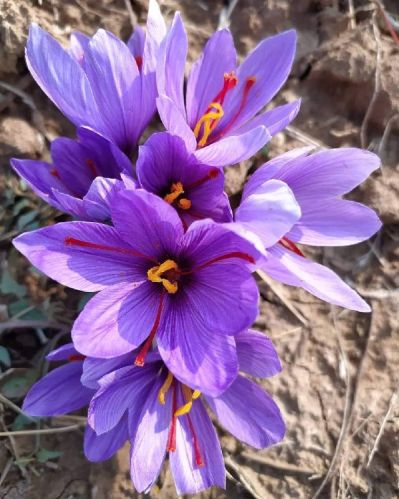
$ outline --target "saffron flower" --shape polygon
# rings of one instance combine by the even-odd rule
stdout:
[[[114,195],[111,212],[114,227],[92,222],[65,222],[24,234],[14,240],[15,246],[40,270],[60,283],[79,290],[99,293],[90,300],[74,323],[71,336],[78,351],[92,357],[109,358],[121,355],[142,345],[135,361],[137,365],[142,365],[155,338],[162,357],[168,367],[180,381],[211,395],[218,395],[229,386],[236,376],[238,365],[233,336],[251,325],[258,314],[258,290],[249,268],[259,256],[254,246],[222,225],[208,220],[193,222],[186,232],[177,211],[163,200],[151,193],[139,189],[120,191]]]
[[[78,131],[78,141],[64,137],[55,139],[51,145],[52,164],[35,160],[11,159],[11,165],[18,174],[40,197],[51,205],[80,219],[89,220],[104,220],[110,217],[109,206],[114,189],[125,187],[121,180],[122,174],[132,175],[132,165],[128,157],[114,144],[89,128],[81,127]],[[136,184],[132,177],[130,183]]]
[[[166,32],[165,24],[157,3],[151,0],[149,6],[146,35],[141,29],[136,30],[127,45],[112,34],[100,28],[91,39],[81,34],[73,34],[70,51],[65,50],[47,33],[35,24],[31,25],[26,50],[26,62],[33,77],[45,93],[68,119],[77,126],[89,126],[111,140],[128,154],[134,150],[141,135],[156,111],[156,90],[155,73],[159,46]]]
[[[80,360],[70,344],[51,354],[53,359],[69,358],[69,363],[53,371],[33,386],[27,396],[23,408],[30,415],[48,416],[68,412],[88,403],[89,397],[88,424],[85,431],[85,453],[89,460],[107,460],[128,438],[131,445],[131,475],[133,483],[138,492],[148,492],[157,479],[167,453],[178,494],[195,493],[215,485],[225,488],[225,471],[222,453],[217,435],[206,409],[207,405],[224,428],[245,443],[258,448],[265,448],[278,442],[284,437],[285,427],[280,411],[270,395],[241,373],[224,393],[216,397],[207,396],[177,380],[164,364],[157,350],[149,352],[146,366],[138,367],[132,361],[137,351],[109,360],[90,358]],[[280,372],[281,366],[278,356],[271,341],[265,335],[248,329],[235,336],[240,372],[261,378],[270,377]],[[85,400],[76,401],[76,393],[85,393]],[[69,377],[65,374],[72,369],[77,373]],[[63,356],[56,352],[63,351]]]
[[[209,40],[202,54],[193,66],[187,81],[187,88],[184,96],[183,88],[187,47],[187,36],[180,15],[176,13],[173,23],[161,46],[157,71],[157,84],[159,96],[157,100],[158,111],[166,129],[184,139],[189,151],[193,152],[201,162],[210,165],[221,167],[247,159],[263,147],[271,137],[291,122],[299,111],[300,102],[296,101],[267,111],[261,112],[285,82],[291,69],[295,51],[296,37],[295,31],[291,30],[264,40],[248,55],[241,65],[237,67],[237,56],[230,30],[224,29],[216,32]]]
[[[183,140],[168,133],[158,133],[152,135],[143,146],[140,146],[136,169],[139,184],[144,189],[161,197],[178,211],[183,223],[187,228],[193,221],[206,218],[210,218],[217,222],[227,222],[232,221],[232,214],[228,198],[224,191],[224,175],[220,169],[200,163],[195,156],[187,151]]]
[[[367,239],[377,232],[382,225],[375,212],[362,204],[341,198],[344,194],[348,193],[366,179],[380,164],[379,158],[374,154],[364,150],[352,148],[333,149],[322,151],[309,155],[309,147],[291,151],[264,164],[254,173],[245,186],[241,205],[236,212],[235,219],[241,229],[254,232],[258,238],[257,248],[261,251],[264,246],[264,259],[257,261],[260,267],[274,278],[286,284],[301,287],[323,300],[344,307],[363,312],[370,311],[369,305],[331,270],[306,258],[296,244],[316,246],[344,246],[358,243]],[[276,182],[285,183],[291,190],[300,207],[300,216],[275,245],[270,242],[270,234],[258,229],[259,217],[258,197],[268,191],[273,191],[272,187]],[[243,230],[236,230],[243,235]]]
[[[82,384],[80,380],[83,372],[84,357],[74,348],[73,344],[69,343],[51,352],[46,358],[51,361],[67,361],[67,363],[53,370],[32,386],[26,397],[22,408],[25,413],[32,416],[47,417],[65,414],[88,406],[96,390]],[[110,431],[97,435],[90,425],[86,425],[84,439],[84,452],[87,459],[95,462],[109,459],[129,439],[127,416],[118,425]],[[107,367],[112,371],[113,363],[108,366],[104,366],[104,375],[108,372]]]

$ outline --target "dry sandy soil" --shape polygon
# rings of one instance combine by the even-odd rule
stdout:
[[[229,170],[226,184],[231,195],[238,194],[246,175],[267,158],[308,142],[324,147],[363,146],[380,153],[384,167],[350,196],[375,207],[385,224],[380,234],[372,241],[349,248],[307,251],[307,255],[333,268],[371,303],[374,312],[365,315],[331,307],[308,294],[272,283],[259,282],[262,294],[261,313],[255,326],[273,338],[284,364],[283,374],[263,383],[279,403],[289,428],[284,442],[273,448],[257,453],[220,431],[229,475],[227,493],[216,489],[202,493],[200,497],[308,498],[312,497],[389,499],[399,496],[399,405],[398,400],[399,322],[397,314],[399,275],[399,177],[399,46],[374,2],[363,0],[268,0],[239,0],[230,17],[230,26],[242,56],[263,37],[294,26],[299,32],[298,54],[292,73],[277,102],[302,97],[302,110],[292,128],[274,138],[266,150],[253,160]],[[0,431],[35,428],[18,419],[10,401],[18,405],[35,376],[49,368],[43,361],[43,352],[59,341],[76,313],[79,296],[40,276],[11,249],[10,239],[21,231],[66,218],[43,205],[15,179],[8,166],[10,156],[48,158],[48,142],[58,135],[73,135],[73,128],[47,100],[28,74],[22,54],[30,21],[37,21],[63,43],[75,28],[91,35],[100,26],[126,38],[132,27],[124,0],[35,0],[0,0],[0,139],[2,211],[0,215],[1,319],[5,321],[0,327],[1,343],[11,355],[11,362],[1,363],[0,388],[6,399],[0,400]],[[128,449],[123,449],[114,460],[92,466],[83,459],[81,431],[38,437],[9,436],[0,441],[0,497],[9,499],[104,498],[136,498],[128,476]],[[182,11],[190,37],[192,59],[197,55],[206,39],[219,24],[225,1],[164,0],[160,2],[168,19],[176,8]],[[175,498],[172,479],[166,468],[150,497]],[[139,22],[145,21],[146,1],[131,0],[134,17]],[[384,2],[394,24],[399,12],[397,0]],[[66,419],[47,422],[54,426],[76,424]],[[44,449],[62,454],[43,454]],[[349,4],[355,7],[351,16]]]

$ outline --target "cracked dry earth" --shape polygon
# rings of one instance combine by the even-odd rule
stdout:
[[[398,290],[399,280],[399,140],[399,47],[389,33],[379,10],[372,21],[374,2],[354,0],[355,16],[351,18],[347,1],[321,0],[238,0],[229,22],[241,56],[263,37],[294,26],[299,34],[298,52],[292,73],[277,102],[302,97],[302,110],[290,130],[275,137],[266,152],[227,171],[227,190],[236,199],[247,175],[269,157],[310,142],[329,147],[364,146],[380,153],[384,168],[349,196],[376,208],[385,225],[375,240],[348,248],[307,251],[307,255],[333,268],[371,303],[373,311],[367,315],[334,308],[303,292],[260,280],[261,312],[254,327],[268,334],[276,345],[285,368],[281,376],[262,382],[278,402],[287,421],[287,436],[279,446],[259,452],[244,446],[220,430],[229,476],[226,492],[214,489],[198,495],[204,498],[311,498],[327,479],[318,497],[387,499],[399,497],[399,403],[397,399],[399,348]],[[29,76],[22,56],[29,23],[36,20],[64,44],[71,30],[80,30],[90,35],[101,26],[126,39],[132,29],[124,0],[28,1],[0,0],[0,81],[28,94],[31,102],[0,86],[0,119],[1,195],[5,197],[11,188],[16,201],[27,195],[31,206],[36,207],[41,225],[65,218],[47,209],[31,195],[20,191],[7,163],[12,155],[48,159],[48,141],[59,135],[73,135],[73,128],[47,100]],[[138,497],[129,484],[128,448],[123,448],[113,460],[98,465],[85,462],[82,453],[82,436],[78,431],[41,438],[42,447],[62,452],[60,458],[42,463],[34,461],[21,470],[13,464],[16,444],[19,457],[29,455],[37,444],[33,437],[20,437],[13,443],[4,438],[0,443],[0,472],[12,463],[0,488],[0,497],[9,499],[104,498],[120,499]],[[176,9],[181,10],[190,34],[192,59],[197,56],[206,38],[217,28],[225,1],[204,1],[165,0],[160,2],[168,19]],[[73,318],[78,297],[49,281],[36,277],[24,266],[17,279],[26,286],[32,304],[49,300],[55,310]],[[26,368],[36,359],[40,348],[32,339],[32,331],[6,332],[1,338],[18,360],[16,368]],[[7,218],[7,230],[0,240],[1,264],[22,264],[11,250],[9,234],[16,230],[12,214],[2,213],[1,224]],[[150,497],[175,498],[172,478],[166,466]],[[140,0],[130,2],[138,22],[145,19],[146,1]],[[7,427],[16,415],[3,405],[1,423]],[[374,97],[377,44],[380,52],[378,67],[380,90]],[[385,0],[385,9],[394,16],[399,14],[398,2]],[[1,295],[9,305],[11,295]],[[21,395],[12,400],[21,404]]]

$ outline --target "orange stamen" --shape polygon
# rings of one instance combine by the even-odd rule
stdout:
[[[77,246],[87,248],[114,252],[143,258],[152,261],[150,262],[158,263],[154,259],[132,249],[121,248],[85,241],[71,237],[67,237],[64,239],[64,243],[69,246]]]
[[[178,291],[178,285],[177,280],[180,275],[180,270],[177,264],[172,260],[168,259],[160,265],[155,266],[151,268],[147,271],[147,276],[149,281],[156,283],[161,283],[164,287],[168,293],[173,294]]]
[[[144,365],[146,355],[151,347],[160,322],[163,305],[165,294],[164,292],[160,295],[160,300],[155,320],[152,328],[148,337],[139,353],[136,358],[134,364],[140,367]]]
[[[298,255],[304,257],[304,255],[301,251],[293,242],[288,239],[284,237],[278,242],[282,245],[282,246],[288,249]]]

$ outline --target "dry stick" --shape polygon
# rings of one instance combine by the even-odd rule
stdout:
[[[263,499],[263,497],[258,494],[251,483],[248,480],[248,479],[243,473],[239,466],[233,460],[229,455],[225,455],[225,464],[231,468],[238,476],[241,484],[255,499]]]
[[[374,91],[362,123],[360,133],[360,139],[362,148],[367,149],[367,139],[366,134],[369,121],[381,90],[381,44],[380,33],[379,29],[377,25],[377,13],[375,10],[372,17],[373,32],[376,44],[376,63],[375,78]]]
[[[342,447],[349,425],[351,409],[352,391],[348,360],[343,345],[341,335],[337,327],[336,323],[334,310],[332,308],[332,313],[334,326],[334,330],[336,334],[339,349],[343,364],[344,364],[346,376],[346,387],[344,411],[340,432],[334,453],[327,473],[323,481],[311,499],[317,499],[329,481],[335,468],[336,463]]]
[[[350,21],[351,29],[355,29],[356,27],[356,22],[355,13],[354,4],[353,0],[348,0],[349,10]]]
[[[21,415],[34,422],[36,422],[34,418],[31,417],[25,413],[16,405],[0,393],[0,402],[6,405],[17,413]]]
[[[221,11],[219,17],[218,25],[217,29],[219,30],[224,28],[228,28],[230,26],[231,16],[232,13],[237,5],[238,1],[239,0],[230,0],[227,6],[224,7]]]
[[[13,458],[9,458],[4,468],[0,477],[0,487],[6,478],[11,467],[13,462]]]
[[[8,329],[36,328],[38,327],[43,328],[48,328],[57,329],[65,331],[70,331],[70,326],[58,323],[45,320],[32,320],[30,321],[20,320],[11,320],[0,323],[0,335],[4,331]]]
[[[125,2],[126,9],[128,12],[128,13],[132,28],[134,29],[137,24],[137,17],[134,11],[130,2],[130,0],[124,0]]]
[[[282,302],[304,326],[308,326],[309,322],[303,315],[286,297],[283,288],[277,283],[270,278],[265,272],[261,270],[256,271],[259,276],[270,288]]]
[[[399,113],[396,113],[389,119],[387,123],[383,134],[379,145],[377,153],[380,158],[382,158],[383,153],[386,146],[387,141],[389,137],[393,127],[393,124],[397,121],[399,117]]]
[[[376,452],[377,452],[379,444],[383,434],[385,426],[389,418],[393,408],[396,403],[398,396],[398,391],[397,391],[392,394],[389,404],[388,409],[382,422],[374,444],[372,449],[367,463],[366,468],[369,468]]]
[[[14,100],[17,94],[12,92],[9,92],[0,102],[0,112],[1,112],[9,106]],[[32,80],[30,74],[26,74],[16,85],[15,88],[19,90],[24,90],[28,87]]]
[[[54,428],[43,429],[33,430],[9,431],[0,432],[0,437],[9,437],[11,438],[17,436],[52,434],[68,432],[77,430],[83,427],[85,423],[81,423],[83,424],[79,424],[71,425],[66,427]]]
[[[266,458],[250,452],[244,452],[239,455],[244,458],[255,462],[275,469],[282,472],[287,473],[301,474],[310,475],[316,475],[316,472],[307,468],[302,468],[289,463],[284,463],[274,459],[273,461]]]
[[[283,131],[293,138],[300,141],[305,144],[317,147],[323,149],[329,149],[329,146],[323,142],[316,139],[308,134],[293,126],[289,125]]]

